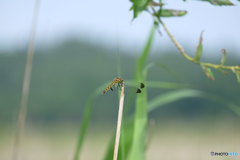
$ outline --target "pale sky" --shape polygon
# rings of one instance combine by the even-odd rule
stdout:
[[[149,33],[152,24],[152,20],[149,14],[145,13],[140,15],[137,19],[132,22],[132,12],[128,9],[132,6],[129,0],[100,0],[93,1],[65,0],[41,0],[36,39],[36,45],[47,46],[58,43],[65,40],[70,37],[79,38],[94,43],[98,43],[115,47],[117,43],[123,50],[127,48],[135,49],[140,51]],[[226,6],[220,7],[211,5],[207,2],[202,2],[195,0],[188,0],[186,3],[181,0],[164,0],[167,4],[165,8],[188,10],[188,15],[178,18],[167,18],[163,19],[169,29],[175,37],[183,46],[189,44],[193,46],[192,50],[194,50],[198,42],[200,33],[204,29],[204,46],[206,49],[219,50],[224,47],[228,50],[231,49],[240,51],[240,4],[237,0],[231,1],[237,5],[232,7]],[[27,46],[33,13],[34,5],[34,0],[2,0],[0,3],[0,50],[10,49]],[[165,33],[161,37],[158,33],[155,38],[154,48],[160,48],[166,46],[174,47]]]

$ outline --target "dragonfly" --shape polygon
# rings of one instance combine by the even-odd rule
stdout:
[[[118,77],[114,78],[114,79],[109,86],[105,87],[107,88],[101,93],[104,94],[109,90],[113,91],[115,87],[116,88],[120,89],[122,86],[124,82],[125,81],[121,78]],[[136,93],[141,93],[143,88],[145,87],[144,83],[140,83],[140,86],[137,88]]]

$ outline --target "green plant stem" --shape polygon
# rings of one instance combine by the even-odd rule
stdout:
[[[188,55],[174,37],[170,32],[166,26],[163,22],[159,17],[156,17],[159,22],[163,27],[166,32],[174,44],[178,49],[183,56],[188,60],[196,64],[199,64],[209,67],[216,69],[220,69],[235,70],[233,69],[237,70],[240,70],[240,66],[230,66],[219,64],[214,64],[205,62],[201,62],[197,61],[193,58]]]

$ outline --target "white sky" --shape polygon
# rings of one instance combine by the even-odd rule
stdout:
[[[147,13],[143,14],[138,18],[132,22],[132,12],[128,10],[131,6],[130,0],[100,0],[92,1],[70,0],[41,0],[37,33],[37,45],[41,44],[46,46],[63,41],[72,36],[81,39],[92,42],[101,43],[105,45],[114,46],[118,43],[121,49],[129,48],[138,50],[140,51],[149,33],[152,23],[152,19]],[[188,0],[186,3],[181,0],[165,0],[166,8],[177,9],[185,9],[189,12],[186,16],[178,18],[165,18],[164,21],[177,40],[184,45],[189,44],[193,46],[192,50],[194,51],[199,39],[200,32],[204,29],[204,46],[206,49],[219,50],[224,47],[228,50],[234,49],[240,51],[240,3],[235,0],[231,1],[237,5],[231,7],[227,6],[221,7],[211,5],[207,2],[200,2],[196,0]],[[34,5],[35,0],[2,0],[0,3],[0,50],[17,48],[27,45],[33,13]],[[160,48],[166,46],[174,47],[166,35],[161,36],[157,33],[154,46]]]

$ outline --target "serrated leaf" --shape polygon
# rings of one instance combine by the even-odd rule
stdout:
[[[240,70],[238,70],[232,69],[233,72],[236,76],[238,83],[240,83]]]
[[[218,6],[227,5],[231,5],[229,6],[235,5],[229,0],[200,0],[202,1],[206,1],[212,4],[213,5],[220,5]]]
[[[149,0],[132,0],[133,4],[132,9],[133,7],[134,17],[135,18],[136,18],[140,12],[141,12],[147,8],[145,7],[147,7],[149,2],[151,1]]]
[[[162,17],[172,17],[183,16],[187,14],[187,11],[185,10],[181,10],[167,9],[161,9],[161,11],[160,9],[157,15],[157,16]]]
[[[226,61],[226,50],[224,49],[222,49],[222,54],[221,65],[224,65]]]
[[[202,55],[202,41],[203,39],[202,38],[203,30],[200,35],[199,43],[196,50],[195,56],[195,60],[198,61],[199,61]]]
[[[212,80],[215,80],[214,76],[210,68],[207,67],[203,65],[201,65],[202,68],[208,78]]]

